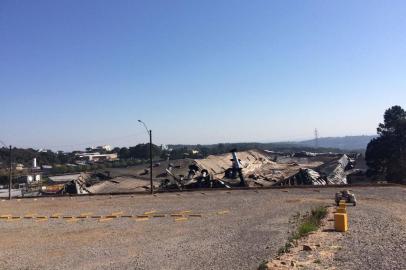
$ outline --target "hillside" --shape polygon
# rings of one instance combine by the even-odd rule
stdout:
[[[357,136],[335,137],[331,137],[319,138],[318,142],[318,146],[324,148],[336,148],[344,150],[353,150],[366,149],[367,145],[372,139],[376,137],[375,135],[373,136]],[[311,147],[315,147],[315,140],[307,140],[305,141],[297,142],[296,145]]]

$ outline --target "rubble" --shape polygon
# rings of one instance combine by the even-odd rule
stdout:
[[[328,185],[347,184],[347,176],[354,172],[354,160],[347,155],[333,154],[321,154],[304,152],[296,153],[284,153],[256,150],[250,150],[209,156],[203,159],[184,159],[159,162],[155,163],[153,170],[154,189],[163,191],[173,189],[177,190],[201,188],[264,187],[306,185]],[[93,173],[87,173],[50,177],[51,183],[42,190],[42,194],[55,194],[124,193],[150,190],[149,175],[149,169],[142,165],[126,168],[111,168],[107,171],[97,171]]]
[[[303,168],[300,168],[298,172],[294,175],[285,179],[280,180],[276,185],[282,186],[287,185],[346,185],[348,182],[346,176],[353,172],[350,170],[352,162],[353,162],[346,154],[339,156],[336,155],[332,158],[326,160],[318,166],[317,166],[312,169],[307,168],[305,163]]]
[[[347,174],[349,174],[349,165],[353,162],[347,155],[331,154],[320,154],[303,152],[291,154],[286,154],[256,150],[249,150],[251,151],[234,152],[228,154],[218,155],[211,155],[204,159],[191,160],[191,165],[189,165],[189,172],[182,175],[175,176],[170,167],[167,172],[173,179],[165,179],[161,188],[176,188],[180,189],[187,188],[212,187],[233,187],[237,186],[260,187],[294,185],[328,185],[347,184]]]

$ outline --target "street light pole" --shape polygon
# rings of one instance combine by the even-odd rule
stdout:
[[[148,129],[147,125],[142,121],[140,120],[138,120],[145,128],[149,136],[150,141],[149,146],[150,164],[150,193],[153,194],[153,177],[152,170],[153,166],[152,153],[152,130]]]
[[[150,154],[150,180],[151,190],[151,194],[153,194],[153,179],[152,170],[153,166],[152,153],[152,130],[149,130],[150,143],[149,148],[150,146],[149,150]]]
[[[12,197],[11,195],[12,179],[12,147],[10,144],[9,149],[9,199],[10,201]]]

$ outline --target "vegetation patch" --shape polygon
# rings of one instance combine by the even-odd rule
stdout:
[[[278,250],[278,255],[281,255],[290,251],[290,249],[296,245],[297,240],[305,236],[311,232],[316,231],[320,227],[322,219],[326,217],[327,213],[327,206],[321,206],[315,208],[303,215],[297,214],[293,218],[297,226],[296,230],[292,233],[283,247]]]

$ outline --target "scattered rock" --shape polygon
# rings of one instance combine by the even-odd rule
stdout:
[[[313,250],[310,246],[306,245],[303,245],[303,251],[312,251]]]

